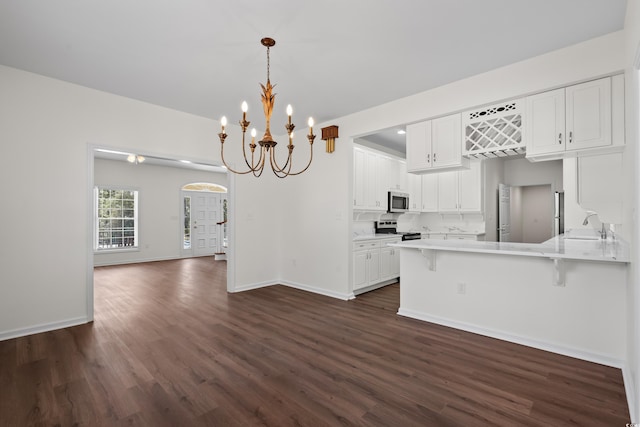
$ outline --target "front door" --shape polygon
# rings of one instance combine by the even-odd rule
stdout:
[[[200,192],[191,192],[191,245],[194,256],[202,256],[213,255],[219,250],[218,241],[219,237],[218,222],[222,222],[222,206],[220,193]]]

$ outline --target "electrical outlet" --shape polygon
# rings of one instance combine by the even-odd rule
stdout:
[[[461,294],[462,295],[466,294],[466,283],[460,282],[461,283],[457,283],[457,294]]]

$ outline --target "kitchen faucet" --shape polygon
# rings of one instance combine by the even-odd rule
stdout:
[[[589,222],[589,218],[592,216],[597,215],[597,212],[588,211],[588,213],[583,222],[583,226],[586,226]]]
[[[601,239],[607,239],[608,232],[604,222],[603,221],[600,232]],[[589,222],[589,218],[592,216],[597,215],[597,212],[589,211],[587,211],[588,213],[583,222],[583,226],[586,226]]]

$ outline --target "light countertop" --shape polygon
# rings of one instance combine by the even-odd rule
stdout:
[[[486,232],[470,231],[458,231],[438,230],[434,230],[428,231],[424,230],[422,231],[410,231],[412,232],[431,235],[470,235],[477,236],[484,235]],[[383,233],[379,234],[365,234],[354,236],[353,239],[354,242],[365,240],[372,240],[390,238],[394,238],[401,237],[401,234],[388,234]]]
[[[452,235],[472,235],[476,236],[480,235],[484,235],[486,233],[483,231],[475,231],[461,230],[455,229],[457,230],[441,229],[435,229],[433,230],[425,230],[417,231],[422,234],[426,234],[433,235],[437,234],[439,235],[443,234]]]
[[[618,239],[614,241],[598,240],[582,240],[566,239],[561,235],[539,244],[461,240],[440,240],[428,239],[404,241],[390,245],[395,247],[419,249],[466,252],[485,253],[520,256],[543,257],[558,259],[569,259],[626,263],[630,262],[630,253],[628,244],[622,240]]]
[[[383,239],[396,238],[400,238],[403,236],[399,234],[386,234],[382,233],[380,234],[367,234],[359,235],[352,238],[354,242],[366,240],[374,240]]]
[[[459,236],[483,236],[487,233],[484,232],[466,231],[424,231],[420,234],[432,236],[436,235]]]

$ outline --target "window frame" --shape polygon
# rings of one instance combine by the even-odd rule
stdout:
[[[140,198],[140,192],[138,188],[125,186],[103,185],[94,186],[94,223],[93,232],[94,242],[93,247],[94,253],[104,253],[125,252],[140,251],[140,233],[139,220]],[[133,244],[128,246],[123,245],[111,247],[99,247],[101,227],[100,226],[99,208],[100,204],[100,190],[133,192],[134,202],[133,211]],[[132,219],[128,217],[121,216],[116,218],[109,218],[123,221]],[[125,232],[123,223],[121,232]]]

